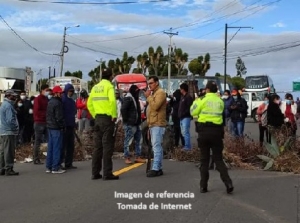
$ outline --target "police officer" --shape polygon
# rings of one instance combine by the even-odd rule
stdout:
[[[221,178],[225,185],[227,189],[227,193],[232,193],[234,188],[233,189],[232,181],[228,175],[228,171],[224,162],[222,154],[223,149],[224,127],[224,101],[217,96],[218,87],[215,82],[209,81],[206,86],[206,93],[205,97],[201,100],[197,100],[197,102],[192,105],[191,110],[191,116],[198,116],[198,146],[200,149],[200,163],[201,161],[200,170],[201,176],[200,185],[201,189],[200,192],[204,193],[208,192],[207,187],[208,182],[209,178],[209,171],[210,149],[212,150],[213,156],[214,161],[216,165],[216,168],[220,173]]]
[[[112,69],[105,69],[102,74],[102,80],[96,85],[92,89],[88,101],[87,106],[93,118],[95,118],[94,135],[94,141],[95,145],[92,157],[92,179],[94,180],[102,178],[102,175],[100,173],[102,169],[102,160],[103,158],[103,180],[116,180],[120,177],[113,175],[112,171],[113,167],[112,158],[114,147],[115,124],[117,117],[117,106],[115,92],[114,87],[111,82],[113,78]]]

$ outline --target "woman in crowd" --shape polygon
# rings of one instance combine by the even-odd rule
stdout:
[[[290,131],[291,135],[295,136],[296,135],[297,127],[296,118],[297,110],[297,106],[295,102],[293,100],[293,95],[289,93],[288,92],[285,96],[285,101],[283,101],[280,105],[281,112],[282,112],[284,116],[284,120],[285,124],[288,128]]]
[[[269,102],[268,95],[266,94],[264,99],[264,103],[263,103],[258,107],[257,112],[258,118],[259,130],[259,134],[260,146],[262,146],[264,141],[264,136],[266,133],[266,139],[269,144],[270,140],[270,137],[267,126],[267,110]]]
[[[274,94],[270,96],[269,100],[269,104],[267,110],[267,120],[268,126],[269,126],[275,129],[279,129],[284,123],[284,116],[280,108],[280,97],[276,94]]]

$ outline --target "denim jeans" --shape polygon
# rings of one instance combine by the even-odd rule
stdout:
[[[135,156],[140,158],[141,154],[142,136],[141,127],[140,125],[136,126],[133,126],[124,124],[123,127],[125,135],[124,144],[124,156],[125,158],[129,158],[130,157],[129,148],[133,141],[134,139],[135,143]]]
[[[191,149],[190,132],[190,128],[191,118],[183,118],[180,122],[181,132],[184,138],[185,146],[184,144],[184,149],[189,150]]]
[[[162,143],[163,141],[163,136],[165,132],[165,127],[151,127],[150,129],[151,141],[154,157],[152,166],[152,170],[159,171],[161,168],[162,170],[163,151]]]
[[[242,137],[244,132],[244,123],[243,121],[240,121],[236,122],[232,122],[232,124],[234,131],[234,135],[238,137]]]
[[[60,160],[61,152],[63,145],[63,131],[59,130],[52,130],[48,129],[48,147],[47,151],[46,168],[50,170],[55,171],[59,170],[60,166]]]

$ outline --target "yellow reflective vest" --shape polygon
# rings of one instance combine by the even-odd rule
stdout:
[[[89,96],[87,104],[87,108],[94,119],[97,114],[107,115],[112,117],[113,118],[117,118],[117,104],[116,100],[114,87],[110,81],[103,79],[98,83],[98,84],[93,87]]]
[[[195,100],[193,104],[190,109],[190,112],[193,117],[197,116],[198,118],[197,122],[201,123],[205,123],[209,122],[217,125],[221,125],[223,124],[223,120],[224,104],[223,100],[214,93],[206,93],[205,97],[201,100]]]

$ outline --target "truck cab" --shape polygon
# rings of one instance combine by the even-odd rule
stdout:
[[[258,121],[257,110],[259,106],[263,103],[264,103],[263,99],[254,92],[244,92],[240,95],[246,100],[248,107],[248,112],[247,110],[248,115],[246,116],[250,117],[256,122]]]

